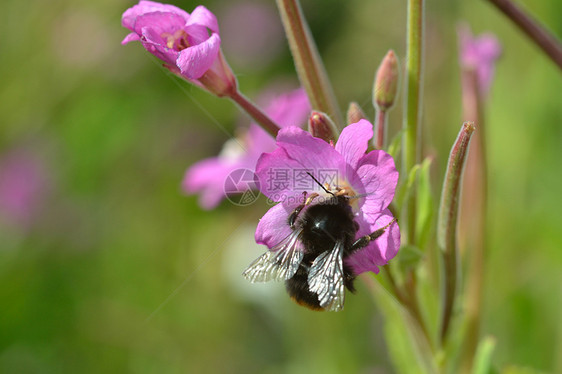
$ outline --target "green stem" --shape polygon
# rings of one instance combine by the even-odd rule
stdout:
[[[405,304],[406,297],[405,296],[402,292],[402,291],[398,286],[391,269],[390,266],[383,266],[382,269],[388,280],[392,291],[393,291],[397,299],[400,303]]]
[[[374,129],[375,127],[375,132],[373,140],[375,149],[384,149],[386,145],[386,138],[387,116],[387,112],[384,110],[377,109],[375,116],[375,122]]]
[[[278,125],[258,107],[246,97],[242,93],[235,91],[228,96],[231,100],[238,104],[243,110],[255,120],[258,124],[275,138],[280,129],[279,125]]]
[[[386,274],[391,286],[390,290],[383,287],[381,283],[376,281],[374,277],[363,277],[366,283],[372,290],[378,300],[382,300],[390,293],[398,303],[400,309],[401,319],[406,328],[414,348],[418,353],[420,372],[424,372],[433,374],[437,372],[434,362],[434,353],[431,339],[424,322],[420,315],[414,310],[406,295],[400,291],[400,289],[395,281],[390,268],[384,265],[383,270]],[[381,305],[386,313],[393,313],[382,305]],[[387,315],[387,319],[394,318]],[[391,344],[391,342],[386,343]]]
[[[412,168],[419,162],[420,148],[421,139],[420,138],[421,98],[422,76],[423,44],[424,0],[408,0],[408,19],[406,69],[405,106],[403,146],[403,172],[407,175]],[[408,243],[415,244],[416,200],[416,189],[414,185],[411,195],[407,202],[407,235]]]
[[[290,48],[298,75],[301,82],[307,93],[311,103],[312,109],[328,114],[340,129],[343,128],[343,119],[332,87],[312,36],[303,14],[300,4],[298,0],[277,0],[277,4],[288,40]]]
[[[416,275],[414,270],[407,275],[406,284],[406,291],[409,297],[407,301],[407,306],[412,316],[417,323],[421,332],[422,332],[430,350],[433,353],[434,348],[432,339],[421,312],[417,292],[417,284]]]
[[[522,9],[509,0],[488,0],[510,19],[548,55],[553,62],[557,64],[560,69],[562,69],[562,44],[552,33],[535,20]]]
[[[465,122],[454,144],[450,154],[442,191],[438,221],[437,234],[437,239],[438,245],[442,252],[444,269],[443,286],[443,309],[441,323],[441,345],[445,344],[446,339],[454,308],[459,272],[457,240],[457,224],[462,176],[471,136],[475,128],[472,122]]]
[[[417,296],[415,293],[415,282],[412,278],[408,280],[408,284],[406,288],[405,293],[398,285],[394,277],[390,266],[384,266],[382,268],[390,284],[390,288],[397,300],[404,308],[408,313],[410,318],[415,322],[416,328],[423,336],[425,341],[425,346],[430,348],[433,354],[433,347],[432,340],[424,320],[420,311]]]

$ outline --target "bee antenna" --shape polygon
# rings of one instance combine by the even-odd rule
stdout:
[[[322,189],[327,193],[335,197],[336,195],[333,193],[327,190],[310,172],[307,172],[307,173]]]

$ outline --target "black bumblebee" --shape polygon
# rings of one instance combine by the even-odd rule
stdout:
[[[299,304],[314,310],[338,311],[343,309],[345,297],[345,288],[354,293],[353,283],[355,276],[351,268],[345,264],[345,259],[358,250],[368,245],[370,241],[377,239],[394,220],[384,227],[368,235],[355,239],[359,226],[355,221],[350,204],[350,197],[342,190],[335,193],[328,190],[309,173],[309,175],[331,196],[315,204],[311,203],[320,196],[315,193],[304,197],[304,202],[296,208],[288,218],[288,224],[293,232],[249,265],[243,274],[250,282],[285,281],[287,290],[292,299]]]

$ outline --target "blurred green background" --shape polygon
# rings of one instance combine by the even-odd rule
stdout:
[[[252,242],[254,226],[267,208],[263,196],[252,206],[238,207],[226,201],[215,211],[201,211],[194,196],[183,195],[179,186],[186,168],[197,160],[215,155],[228,137],[214,122],[233,134],[237,126],[249,122],[233,105],[170,77],[138,43],[119,45],[128,31],[120,26],[120,15],[135,2],[122,0],[32,0],[28,1],[2,0],[0,12],[0,164],[5,194],[13,180],[22,200],[14,211],[0,210],[0,373],[114,372],[153,373],[393,373],[383,332],[383,319],[366,286],[358,281],[358,295],[349,297],[343,313],[314,313],[293,304],[284,294],[282,285],[249,285],[239,274],[263,250]],[[427,1],[424,106],[424,153],[435,155],[433,187],[437,197],[448,152],[461,124],[460,88],[455,25],[466,19],[475,33],[494,31],[504,48],[487,106],[490,176],[490,219],[483,331],[497,338],[494,362],[499,369],[511,364],[551,372],[562,372],[562,94],[562,74],[545,56],[485,1]],[[367,1],[303,0],[303,5],[343,110],[351,100],[357,101],[371,117],[370,91],[375,69],[390,47],[403,59],[405,47],[405,1],[387,0]],[[256,100],[263,91],[297,84],[291,58],[278,22],[274,1],[236,1],[204,1],[219,18],[224,52],[238,76],[242,91]],[[562,3],[556,0],[524,1],[525,6],[562,38]],[[269,31],[256,30],[246,13],[257,7]],[[401,124],[400,105],[391,113],[391,131],[395,133]],[[191,12],[198,2],[176,0],[172,3]]]

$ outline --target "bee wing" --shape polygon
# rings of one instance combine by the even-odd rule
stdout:
[[[309,290],[317,294],[320,306],[326,310],[331,311],[339,311],[343,309],[345,298],[345,293],[343,271],[343,250],[344,246],[343,242],[338,241],[332,250],[324,252],[315,259],[309,271],[308,280]]]
[[[278,281],[283,281],[291,278],[296,272],[302,260],[304,254],[300,247],[300,242],[299,240],[302,229],[295,230],[278,244],[253,261],[243,273],[244,277],[253,283],[259,282]]]

